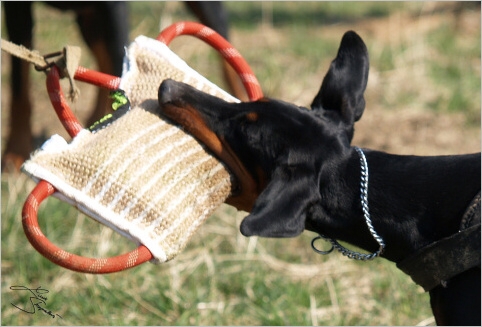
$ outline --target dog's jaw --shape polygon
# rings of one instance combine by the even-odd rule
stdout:
[[[159,91],[159,102],[162,113],[183,127],[185,131],[191,134],[207,147],[210,151],[226,165],[235,179],[236,185],[231,195],[225,202],[235,207],[239,210],[250,212],[260,192],[257,184],[254,179],[226,141],[215,134],[207,125],[199,113],[190,106],[173,100],[173,90],[167,87],[163,84]]]

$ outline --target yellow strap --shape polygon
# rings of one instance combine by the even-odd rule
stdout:
[[[56,66],[60,69],[61,77],[68,77],[70,85],[68,97],[71,101],[75,102],[80,92],[79,91],[74,82],[74,76],[80,61],[81,51],[80,47],[74,46],[66,46],[63,50],[54,56],[58,58],[54,62]],[[17,45],[9,41],[2,39],[1,42],[1,49],[17,57],[33,64],[37,69],[42,70],[42,68],[49,67],[50,63],[46,60],[46,56],[42,56],[38,51],[28,49],[21,45]]]
[[[1,42],[1,49],[17,57],[32,63],[36,66],[40,67],[46,65],[47,63],[43,56],[38,53],[38,52],[34,50],[30,50],[25,47],[21,45],[17,45],[9,41],[2,39]]]

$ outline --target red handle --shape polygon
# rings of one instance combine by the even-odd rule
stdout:
[[[189,35],[197,37],[207,43],[218,51],[228,62],[238,74],[247,92],[248,96],[251,101],[257,100],[263,96],[262,90],[258,81],[250,67],[238,51],[225,39],[216,32],[210,28],[198,23],[188,22],[179,22],[168,27],[161,32],[156,39],[168,45],[176,37],[182,35]]]
[[[82,257],[60,249],[49,241],[42,232],[38,223],[38,208],[41,202],[55,192],[54,186],[42,179],[27,198],[22,211],[22,223],[26,236],[35,249],[48,259],[61,266],[78,272],[99,274],[117,272],[139,265],[154,258],[149,250],[143,245],[128,253],[114,257],[99,259]],[[263,94],[259,84],[250,67],[232,45],[213,30],[201,24],[189,22],[181,22],[172,25],[161,32],[156,39],[168,45],[178,35],[191,35],[199,38],[218,50],[237,72],[241,79],[251,101],[261,98]],[[61,122],[71,137],[75,137],[83,128],[66,101],[59,82],[59,70],[54,65],[47,75],[47,89],[53,106]],[[121,78],[79,67],[74,75],[75,79],[113,90],[117,89]]]
[[[141,245],[136,249],[126,254],[104,259],[87,258],[70,253],[61,249],[49,241],[42,232],[38,224],[37,217],[38,208],[42,201],[55,192],[55,190],[51,184],[42,180],[29,195],[24,205],[22,213],[22,224],[27,237],[34,248],[52,262],[69,269],[80,272],[101,274],[121,271],[138,265],[152,259],[152,255],[146,247]]]

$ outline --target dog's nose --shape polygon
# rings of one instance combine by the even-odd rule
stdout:
[[[160,105],[161,105],[172,102],[179,99],[180,96],[182,92],[180,85],[180,83],[175,81],[171,79],[165,79],[161,84],[158,91],[158,100]]]

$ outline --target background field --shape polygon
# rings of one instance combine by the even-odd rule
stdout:
[[[1,185],[2,241],[2,325],[342,325],[427,325],[433,322],[427,295],[392,264],[382,259],[366,263],[355,262],[336,254],[321,256],[311,251],[310,242],[315,234],[307,232],[294,239],[245,238],[239,232],[239,224],[245,214],[224,205],[200,228],[185,250],[171,262],[157,266],[150,264],[112,275],[97,276],[75,273],[51,264],[32,248],[23,234],[20,214],[23,202],[34,184],[23,175],[2,174]],[[316,93],[344,32],[350,29],[357,31],[366,42],[370,54],[371,68],[366,96],[367,104],[364,116],[356,126],[354,144],[395,153],[427,155],[480,152],[480,6],[474,3],[340,2],[228,2],[227,6],[231,20],[231,41],[249,62],[266,95],[307,106]],[[73,252],[88,256],[104,256],[124,253],[134,245],[54,198],[40,208],[39,220],[46,235],[57,244]],[[36,4],[35,48],[43,54],[58,50],[67,44],[83,46],[81,65],[95,69],[93,60],[78,34],[72,14],[63,15],[41,4]],[[194,20],[181,3],[173,2],[131,3],[131,40],[140,34],[155,37],[160,29],[178,20]],[[217,84],[222,85],[216,53],[190,36],[174,40],[171,48],[197,70]],[[66,134],[55,117],[44,88],[44,76],[32,70],[32,96],[35,100],[33,132],[42,140],[53,133]],[[21,293],[10,290],[12,285],[41,286],[49,290],[47,308],[63,317],[55,319],[42,313],[26,314],[11,305],[28,301]],[[8,57],[2,52],[2,146],[8,131]],[[81,84],[82,99],[72,106],[79,117],[87,117],[94,100],[94,88]],[[8,37],[2,27],[2,38]]]

